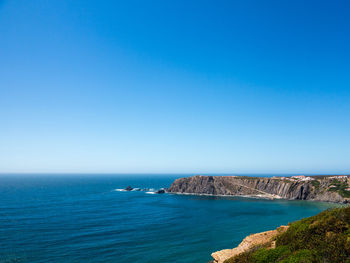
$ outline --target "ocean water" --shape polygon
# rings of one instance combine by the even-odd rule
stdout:
[[[122,192],[114,190],[130,186],[144,188],[155,188],[168,187],[174,179],[184,175],[145,175],[141,176],[129,175],[15,175],[2,175],[0,179],[0,263],[25,262],[62,262],[66,263],[81,262],[127,263],[132,262],[159,262],[204,263],[209,261],[211,252],[237,246],[244,237],[252,233],[270,230],[298,219],[313,215],[335,205],[324,203],[300,201],[263,200],[233,197],[217,197],[165,194],[147,194],[143,192]]]

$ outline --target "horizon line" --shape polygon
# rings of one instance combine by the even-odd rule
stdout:
[[[204,173],[182,172],[141,172],[124,172],[126,173],[120,172],[0,172],[0,176],[5,175],[194,175],[192,176],[199,175],[225,175],[229,176],[242,175],[316,175],[320,176],[337,175],[345,175],[350,176],[350,173],[297,173],[279,172],[281,173],[275,172],[250,172],[252,173],[247,172],[241,173],[226,173],[222,172],[218,173],[212,172]]]

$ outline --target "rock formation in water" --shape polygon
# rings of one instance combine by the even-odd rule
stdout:
[[[290,200],[307,200],[322,201],[340,203],[347,203],[350,198],[350,189],[348,185],[348,176],[319,176],[307,177],[303,176],[289,177],[274,177],[270,178],[266,177],[225,176],[197,176],[176,179],[167,191],[171,193],[192,194],[219,195],[246,196],[268,198],[273,199],[278,198]]]
[[[132,191],[134,189],[130,186],[128,186],[123,190],[128,191]]]

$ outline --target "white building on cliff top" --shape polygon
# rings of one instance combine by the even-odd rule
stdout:
[[[299,181],[310,181],[315,180],[314,178],[305,176],[304,175],[301,175],[297,176],[293,176],[290,178],[295,179]]]

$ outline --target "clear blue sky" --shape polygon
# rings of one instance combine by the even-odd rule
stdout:
[[[94,1],[90,0],[72,1],[0,1],[0,172],[107,172],[230,173],[350,173],[350,1],[279,1],[202,1]]]

